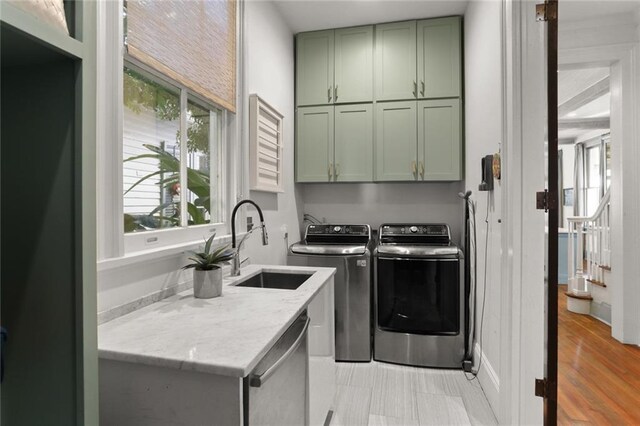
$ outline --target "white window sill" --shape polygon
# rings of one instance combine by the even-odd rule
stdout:
[[[128,253],[121,257],[105,259],[97,262],[97,272],[124,267],[138,263],[183,254],[187,251],[195,249],[204,245],[204,241],[199,240],[182,243]],[[224,235],[214,239],[214,245],[230,244],[232,240],[232,235]],[[247,233],[245,232],[236,234],[238,241]]]

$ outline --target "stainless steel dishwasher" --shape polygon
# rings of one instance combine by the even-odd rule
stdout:
[[[289,249],[288,261],[289,265],[332,267],[336,268],[334,289],[335,299],[335,361],[356,362],[371,362],[371,291],[372,273],[371,258],[374,247],[370,226],[365,224],[356,225],[334,224],[310,224],[306,229],[304,241],[291,245]]]
[[[244,426],[296,425],[309,425],[309,375],[307,337],[307,333],[310,320],[305,310],[295,321],[269,351],[249,375],[244,378]]]

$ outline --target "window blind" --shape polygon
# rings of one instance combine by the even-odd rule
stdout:
[[[236,81],[236,0],[127,0],[127,42],[128,52],[131,56],[182,84],[190,90],[235,113]]]

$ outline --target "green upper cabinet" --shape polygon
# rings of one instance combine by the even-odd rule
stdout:
[[[461,17],[449,17],[417,21],[417,69],[419,89],[419,98],[459,97],[461,93]]]
[[[318,107],[310,107],[298,108],[296,119],[296,182],[329,182],[333,174],[330,167],[333,158],[334,124],[334,106],[320,106]]]
[[[331,103],[333,99],[334,77],[334,30],[298,34],[297,38],[296,49],[296,100],[298,106],[307,105],[319,105]]]
[[[335,157],[334,180],[340,182],[373,181],[373,109],[372,104],[361,104],[357,105],[335,105]]]
[[[369,102],[373,101],[373,26],[339,29],[335,30],[335,81],[333,102],[338,103]]]
[[[296,36],[296,182],[310,182],[457,181],[463,179],[462,82],[462,18],[458,16],[302,33]]]
[[[307,107],[301,107],[297,109],[296,136],[296,182],[360,182],[373,180],[373,108],[371,103],[365,104]]]
[[[418,165],[419,179],[427,181],[453,181],[462,179],[462,147],[460,119],[460,99],[440,99],[438,100],[427,100],[418,102]]]
[[[376,25],[375,72],[375,97],[377,101],[411,99],[415,99],[417,95],[416,62],[416,21],[404,22]]]
[[[375,181],[408,181],[417,179],[417,146],[416,115],[417,101],[405,101],[403,102],[393,102],[377,103],[376,108],[376,177]]]

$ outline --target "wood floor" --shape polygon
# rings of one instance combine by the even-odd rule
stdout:
[[[558,386],[558,424],[603,425],[640,425],[640,347],[622,344],[611,337],[610,327],[592,317],[569,312],[566,308],[566,286],[559,286],[558,295],[559,299]]]

